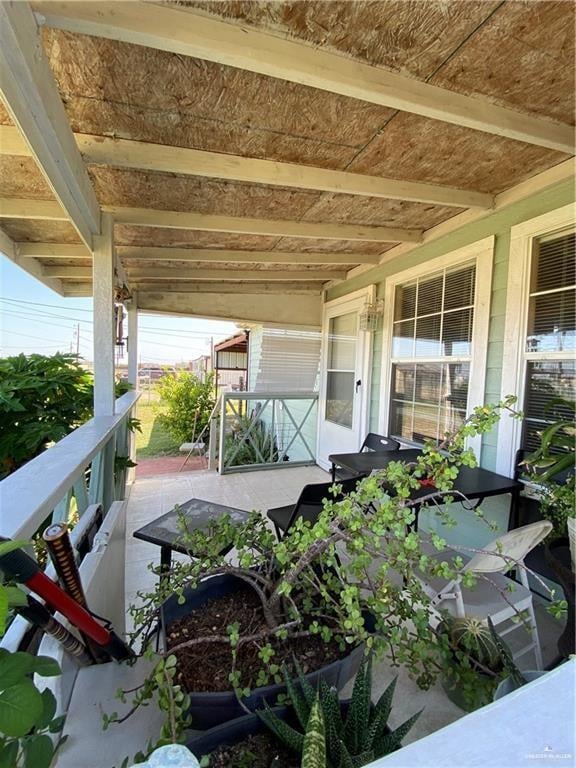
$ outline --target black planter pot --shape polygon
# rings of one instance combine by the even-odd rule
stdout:
[[[208,601],[237,591],[245,587],[246,583],[232,576],[225,575],[210,578],[200,583],[197,588],[184,591],[185,602],[180,605],[175,594],[164,603],[161,613],[162,638],[165,643],[166,629],[174,621],[183,617]],[[192,728],[199,730],[209,729],[231,720],[241,718],[245,714],[233,690],[224,692],[187,692],[191,699],[190,712],[192,719]],[[323,678],[328,685],[340,691],[344,686],[357,672],[363,656],[363,646],[357,646],[349,655],[305,676],[313,683]],[[279,695],[285,692],[285,686],[275,684],[254,689],[249,697],[243,699],[244,704],[252,711],[263,706],[263,702],[273,705]]]
[[[224,746],[232,746],[239,743],[250,736],[269,731],[264,724],[256,714],[247,714],[243,716],[211,728],[200,735],[195,736],[186,746],[199,760],[202,756],[210,754],[218,748]],[[274,707],[273,712],[284,721],[291,719],[291,710],[287,707]]]

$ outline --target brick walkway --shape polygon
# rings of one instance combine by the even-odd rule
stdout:
[[[166,474],[171,474],[179,472],[186,458],[186,454],[175,456],[169,456],[153,458],[146,458],[138,460],[138,465],[136,469],[136,477],[140,478]],[[207,462],[206,458],[198,456],[191,456],[186,463],[182,472],[187,472],[203,470],[207,469]]]

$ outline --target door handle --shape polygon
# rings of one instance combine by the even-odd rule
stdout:
[[[355,392],[358,393],[358,391],[361,385],[362,384],[361,379],[358,379],[355,384]]]

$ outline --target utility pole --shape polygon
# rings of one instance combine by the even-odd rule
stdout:
[[[80,338],[80,324],[78,321],[76,328],[76,355],[79,356]]]

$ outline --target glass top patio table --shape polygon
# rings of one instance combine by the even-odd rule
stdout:
[[[514,479],[480,468],[461,467],[454,483],[453,489],[456,493],[454,497],[458,501],[458,495],[463,494],[468,500],[477,502],[472,507],[477,507],[485,498],[498,495],[511,494],[509,528],[517,527],[516,516],[519,496],[522,484]],[[338,454],[331,454],[328,458],[332,462],[333,474],[337,466],[358,474],[368,474],[372,471],[384,469],[391,461],[414,461],[422,453],[420,449],[404,449],[397,451]],[[415,501],[420,497],[428,497],[434,492],[434,488],[427,486],[412,494]]]
[[[170,568],[172,551],[193,555],[178,540],[182,534],[182,519],[186,529],[190,532],[201,529],[208,529],[211,523],[221,518],[226,514],[230,515],[233,523],[243,523],[248,517],[249,513],[244,510],[195,498],[176,506],[172,510],[134,532],[133,536],[138,539],[161,546],[161,573]],[[224,547],[220,554],[226,554],[231,548],[232,544]]]

